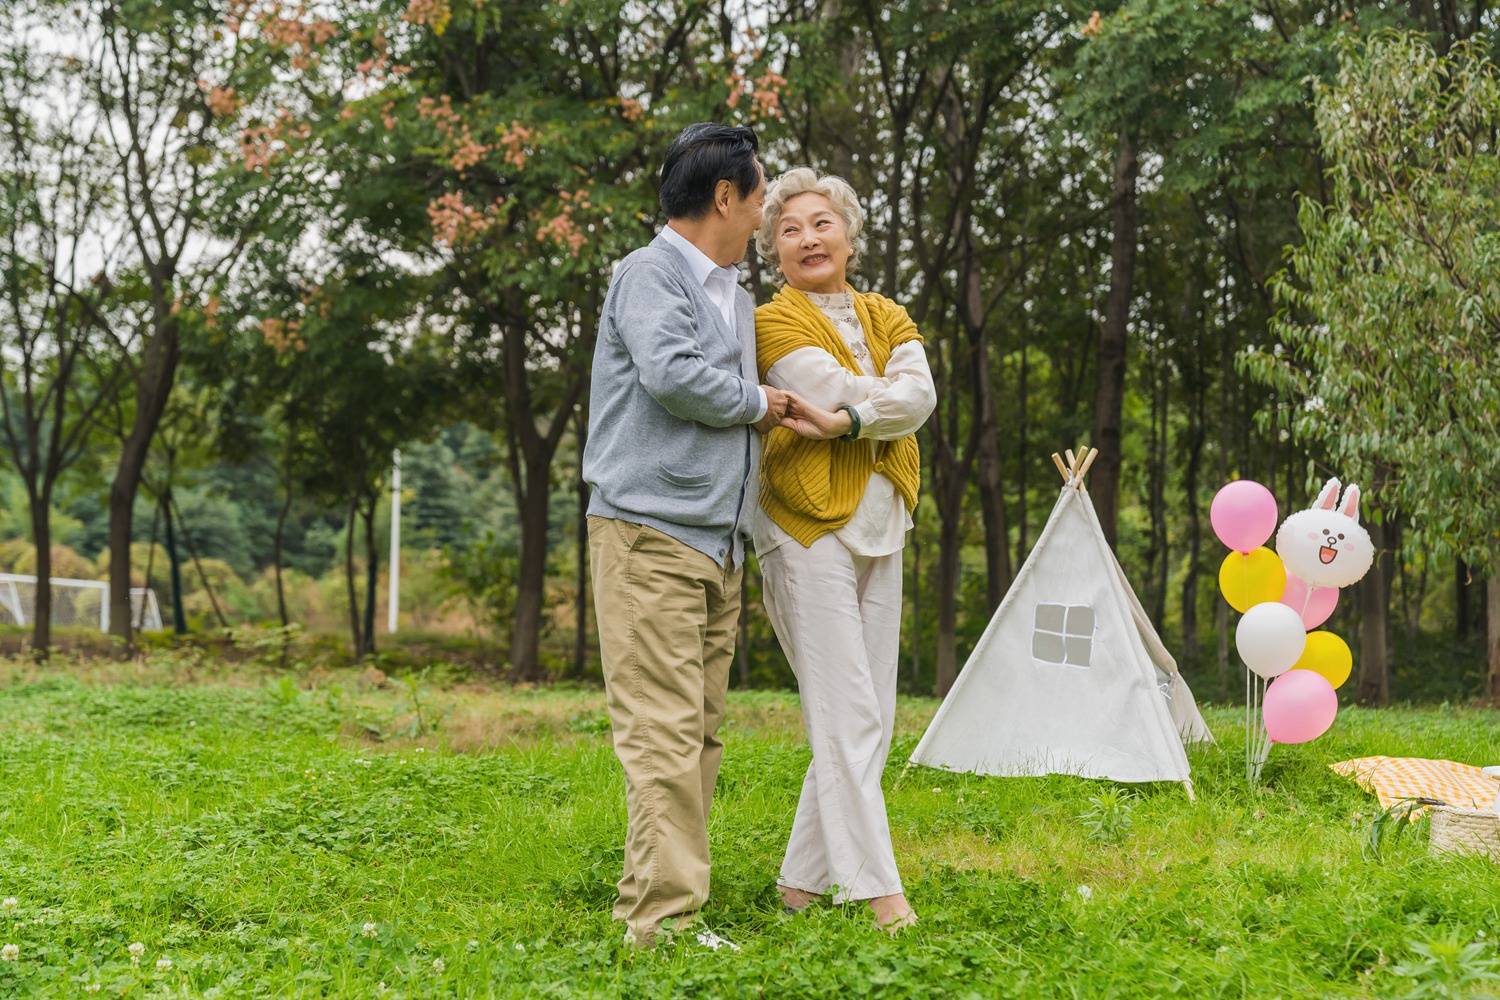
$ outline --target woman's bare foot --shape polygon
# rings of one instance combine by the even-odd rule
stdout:
[[[786,909],[793,912],[800,912],[822,897],[817,894],[804,890],[782,885],[777,886]]]
[[[877,925],[889,933],[894,934],[907,927],[914,925],[917,921],[917,916],[902,893],[872,898],[868,902],[875,915]]]

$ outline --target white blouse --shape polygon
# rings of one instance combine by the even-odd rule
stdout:
[[[818,347],[797,348],[775,363],[767,374],[767,383],[781,390],[793,392],[814,405],[830,411],[851,404],[861,419],[860,439],[868,441],[873,454],[878,442],[904,438],[919,429],[936,405],[935,389],[923,346],[917,342],[904,343],[892,351],[883,376],[876,374],[864,331],[854,307],[852,292],[830,294],[806,293],[844,339],[865,374],[858,375],[843,366],[832,354]],[[911,516],[893,482],[883,474],[873,472],[861,501],[849,522],[833,533],[855,556],[876,557],[893,554],[903,548],[905,532],[912,527]],[[751,527],[757,553],[762,556],[793,539],[757,505]]]

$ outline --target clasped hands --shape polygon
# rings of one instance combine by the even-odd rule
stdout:
[[[817,440],[826,440],[841,437],[848,433],[852,425],[851,415],[843,410],[829,411],[810,403],[794,393],[762,385],[768,401],[768,409],[763,419],[754,426],[762,435],[779,426],[787,428],[806,438]]]

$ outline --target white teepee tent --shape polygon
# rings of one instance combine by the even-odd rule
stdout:
[[[956,771],[1011,776],[1059,773],[1129,782],[1179,781],[1193,793],[1184,742],[1213,741],[1189,691],[1107,543],[1082,480],[1097,451],[1075,458],[1070,450],[1068,465],[1053,457],[1066,483],[1044,530],[914,752],[910,762]]]

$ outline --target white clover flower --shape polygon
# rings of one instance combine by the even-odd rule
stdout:
[[[466,947],[470,951],[474,951],[478,949],[480,943],[475,939],[471,939],[467,941]]]
[[[435,973],[442,974],[445,970],[445,961],[440,957],[434,959],[432,963],[432,967]]]
[[[145,947],[143,943],[139,942],[135,942],[128,945],[127,950],[131,959],[132,965],[139,965],[140,960],[145,951]]]
[[[17,945],[13,943],[8,943],[0,948],[0,960],[8,962],[14,962],[18,960],[19,956],[19,949]]]
[[[1093,898],[1093,891],[1089,885],[1079,885],[1076,890],[1077,893],[1083,900],[1088,901]]]
[[[98,982],[88,984],[84,988],[85,992],[90,994],[99,993],[103,986]]]
[[[525,952],[526,949],[523,943],[518,942],[514,944],[514,949],[518,952]]]
[[[378,928],[376,923],[367,921],[363,924],[362,931],[362,935],[367,938],[375,938],[378,934]]]
[[[11,896],[0,900],[0,907],[7,911],[14,911],[18,906],[18,898]]]
[[[155,964],[157,970],[162,972],[170,970],[172,967],[172,962],[170,958],[162,957]]]

